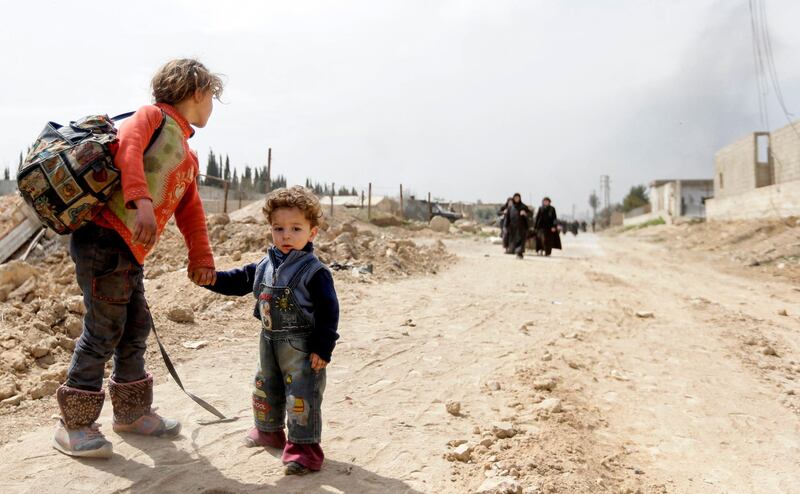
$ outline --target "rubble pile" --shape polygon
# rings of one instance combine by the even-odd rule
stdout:
[[[84,309],[81,292],[76,282],[74,265],[69,257],[67,237],[56,236],[45,249],[39,249],[25,262],[17,260],[0,265],[0,408],[51,395],[64,379],[75,342],[81,333]],[[412,232],[399,227],[382,228],[350,218],[342,218],[323,224],[316,245],[318,256],[334,270],[337,282],[352,281],[367,283],[418,274],[435,273],[454,259],[440,240],[426,239],[422,242],[410,239]],[[246,254],[248,259],[254,259],[253,253],[264,253],[270,244],[271,236],[260,209],[254,206],[248,211],[238,211],[230,216],[223,214],[209,215],[208,220],[209,233],[216,258],[237,262]],[[147,289],[157,295],[180,292],[178,279],[185,283],[185,276],[164,276],[186,269],[187,251],[180,231],[172,220],[168,225],[154,251],[148,258],[145,271]],[[219,302],[220,296],[201,290],[190,303],[173,300],[168,294],[164,301],[171,300],[167,320],[179,325],[193,322],[197,311],[203,311],[205,305]],[[162,307],[162,300],[154,300],[154,309],[158,312]],[[165,324],[158,314],[154,312],[158,323]],[[191,331],[204,327],[198,324]]]

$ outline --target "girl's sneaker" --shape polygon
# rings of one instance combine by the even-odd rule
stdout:
[[[244,440],[245,445],[248,447],[269,447],[283,450],[285,446],[286,442],[285,432],[283,430],[271,432],[265,432],[253,427],[248,432]]]

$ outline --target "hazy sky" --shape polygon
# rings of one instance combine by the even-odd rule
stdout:
[[[0,1],[4,20],[0,36],[0,166],[16,167],[19,151],[31,143],[48,119],[63,123],[90,113],[120,113],[150,102],[149,80],[156,68],[171,57],[196,57],[228,79],[225,94],[210,121],[191,141],[201,157],[202,170],[209,149],[228,155],[235,166],[265,164],[267,148],[273,147],[275,172],[287,175],[290,182],[302,183],[307,178],[362,188],[372,180],[376,194],[394,194],[400,182],[413,192],[458,200],[499,202],[516,190],[527,200],[549,194],[564,214],[576,203],[579,212],[588,210],[587,199],[604,173],[612,176],[612,199],[619,200],[632,185],[660,178],[711,178],[714,150],[759,127],[747,0],[680,0],[414,1],[235,1],[175,0],[127,2]],[[800,42],[800,1],[767,0],[776,62],[789,108],[800,112],[800,65],[794,63]],[[774,129],[786,123],[774,105],[769,122]]]

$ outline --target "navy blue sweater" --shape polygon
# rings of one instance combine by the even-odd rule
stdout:
[[[321,269],[310,279],[307,287],[313,304],[314,324],[314,330],[309,341],[311,351],[327,362],[331,362],[331,355],[339,336],[337,331],[339,315],[339,305],[331,273],[326,269]],[[257,263],[253,263],[240,268],[224,271],[217,271],[217,277],[216,284],[204,287],[210,290],[224,295],[237,296],[253,294]],[[256,318],[260,320],[257,302],[253,313]],[[313,247],[309,244],[303,250],[312,251]]]

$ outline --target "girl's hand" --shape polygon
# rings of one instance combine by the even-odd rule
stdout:
[[[210,268],[197,268],[192,270],[188,271],[188,276],[191,280],[191,281],[199,286],[214,285],[216,282],[217,275],[215,270]]]
[[[317,372],[325,368],[328,364],[328,362],[324,360],[315,353],[311,353],[310,357],[312,369]]]
[[[156,240],[156,219],[154,213],[152,201],[149,199],[139,199],[135,201],[136,207],[135,224],[132,239],[133,244],[141,244],[148,250],[152,248]]]

